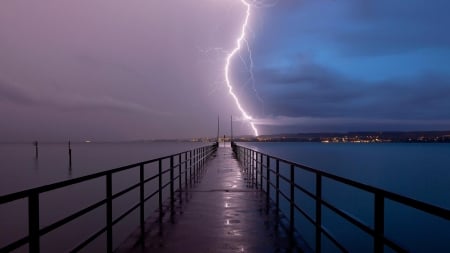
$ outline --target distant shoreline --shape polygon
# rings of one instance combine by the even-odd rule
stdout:
[[[383,132],[380,131],[376,132],[359,132],[337,133],[307,133],[287,134],[267,135],[255,137],[238,137],[234,140],[241,141],[280,142],[311,142],[334,143],[450,143],[450,131],[411,131],[407,132],[397,131],[389,131]]]
[[[314,133],[292,133],[255,136],[237,136],[233,137],[233,141],[244,142],[311,142],[334,143],[450,143],[450,131],[372,131],[362,131],[360,132],[334,133],[330,132]],[[135,143],[147,143],[170,142],[213,142],[217,140],[217,137],[200,137],[194,138],[161,139],[108,141],[102,140],[71,140],[71,144],[117,144],[122,143],[126,144]],[[32,145],[36,140],[29,141],[0,141],[0,144],[28,144]],[[68,144],[68,141],[43,141],[37,140],[41,144]],[[224,138],[220,137],[219,141],[230,142],[230,135]]]

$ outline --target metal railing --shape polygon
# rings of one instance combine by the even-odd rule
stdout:
[[[409,208],[416,209],[447,221],[450,221],[450,210],[435,206],[394,193],[331,174],[293,162],[256,151],[233,143],[232,146],[235,154],[243,166],[247,178],[251,186],[258,188],[266,192],[267,202],[274,201],[278,212],[280,209],[280,195],[289,203],[289,213],[285,214],[289,220],[289,227],[292,233],[295,231],[295,212],[298,212],[306,218],[315,228],[314,234],[315,240],[315,252],[322,252],[322,235],[326,236],[341,252],[349,252],[325,227],[322,221],[323,216],[322,211],[324,206],[325,207],[366,233],[373,239],[373,252],[383,252],[386,246],[391,249],[398,252],[407,252],[407,250],[385,236],[385,200],[389,200],[393,202],[401,204]],[[333,182],[349,186],[355,189],[372,194],[374,197],[373,210],[373,226],[369,226],[356,218],[347,212],[337,207],[324,199],[322,195],[323,183],[324,178]],[[313,173],[315,180],[315,193],[309,190],[295,182],[295,170],[301,170]],[[297,190],[302,192],[315,201],[315,218],[311,217],[295,200]],[[289,189],[287,194],[282,191],[280,187],[280,179],[287,183]],[[288,176],[283,175],[280,170],[283,164],[283,167],[288,166]],[[275,200],[271,200],[271,191],[274,190]]]
[[[113,252],[113,226],[126,217],[139,207],[139,224],[142,237],[145,233],[145,222],[144,203],[154,197],[158,196],[159,223],[165,214],[163,210],[163,190],[169,186],[170,214],[174,213],[175,192],[178,190],[181,200],[181,195],[184,183],[184,189],[191,187],[199,182],[199,178],[203,172],[203,166],[207,160],[217,150],[217,143],[215,144],[201,147],[187,151],[138,163],[69,180],[30,189],[2,196],[0,196],[0,205],[24,199],[27,199],[28,205],[28,235],[7,245],[0,248],[0,252],[9,252],[29,243],[29,252],[40,252],[40,238],[45,235],[84,215],[93,211],[102,206],[106,206],[105,220],[106,226],[95,232],[82,242],[70,250],[70,252],[75,252],[79,251],[92,242],[101,235],[106,233],[106,246],[107,252]],[[40,194],[99,178],[105,178],[106,195],[105,198],[49,225],[44,227],[40,227]],[[115,219],[113,219],[113,200],[139,187],[139,202],[134,205]],[[128,170],[139,170],[139,181],[125,189],[113,195],[112,182],[113,175]],[[158,172],[154,175],[148,178],[144,177],[145,165],[152,164],[158,167]],[[144,193],[144,184],[156,181],[157,186],[157,190],[147,196]],[[163,183],[163,174],[170,173],[170,181]],[[170,162],[169,168],[163,170],[163,161]],[[178,182],[178,188],[174,185]],[[175,175],[176,168],[178,175]]]

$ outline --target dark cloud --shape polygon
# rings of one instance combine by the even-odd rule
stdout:
[[[450,7],[450,2],[442,0],[430,2],[423,0],[415,0],[406,2],[398,1],[394,2],[389,0],[373,1],[346,0],[341,1],[318,0],[318,1],[299,1],[299,5],[294,8],[282,4],[272,9],[264,10],[264,31],[271,31],[264,33],[259,33],[254,48],[260,53],[267,52],[278,53],[285,51],[289,52],[298,48],[309,49],[317,47],[333,51],[346,57],[351,56],[374,56],[398,54],[420,49],[439,48],[450,49],[450,33],[446,32],[450,19],[447,11]],[[259,44],[258,41],[265,41]],[[275,48],[280,48],[275,52]]]
[[[260,70],[257,74],[261,79],[266,81],[259,84],[259,90],[265,101],[267,110],[265,114],[275,116],[333,118],[389,119],[426,120],[450,120],[450,114],[446,108],[450,108],[450,76],[446,75],[427,73],[415,79],[396,79],[379,82],[369,82],[349,78],[317,64],[310,63],[306,65],[302,64],[289,70],[269,69]]]
[[[24,5],[21,1],[3,1],[0,5],[0,109],[2,115],[0,138],[62,138],[66,136],[101,136],[105,139],[155,138],[215,136],[217,114],[227,118],[231,114],[238,119],[240,114],[224,83],[224,67],[226,55],[236,44],[245,12],[241,1],[140,1],[114,2],[103,0],[58,1],[44,0]],[[413,0],[407,2],[346,0],[254,0],[247,40],[252,49],[252,59],[243,49],[233,62],[231,72],[235,90],[248,114],[273,127],[265,130],[280,132],[287,123],[293,132],[299,126],[327,130],[374,126],[425,127],[431,124],[442,127],[449,118],[445,108],[449,108],[450,35],[447,31],[450,17],[447,13],[450,2],[442,0],[433,1]],[[246,123],[236,125],[236,133],[248,134],[252,131]],[[61,126],[57,137],[52,125]],[[273,124],[272,119],[284,124]],[[249,70],[254,67],[254,76]]]

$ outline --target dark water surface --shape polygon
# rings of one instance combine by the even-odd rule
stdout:
[[[275,143],[240,143],[266,153],[391,191],[422,201],[450,209],[450,144],[407,144],[393,143],[371,144]],[[41,144],[39,150],[39,160],[34,159],[34,146],[21,144],[0,144],[0,195],[81,176],[96,172],[172,154],[205,145],[205,143],[160,142],[156,143],[110,143],[104,144],[88,143],[72,144],[73,159],[71,168],[69,168],[67,144]],[[386,200],[386,219],[385,223],[386,235],[412,252],[450,252],[450,223],[391,202]],[[105,179],[98,179],[40,195],[41,227],[47,225],[105,197]],[[42,252],[59,252],[68,250],[105,224],[105,208],[101,207],[96,211],[42,238]],[[354,215],[367,224],[373,227],[373,195],[325,180],[323,184],[323,198]],[[27,201],[23,200],[0,206],[0,247],[27,234]],[[323,223],[351,252],[372,252],[372,239],[325,208],[323,212]],[[136,213],[118,224],[114,231],[115,247],[138,226],[138,215]],[[113,193],[117,192],[136,182],[139,177],[139,171],[135,170],[113,176]],[[132,191],[114,202],[114,218],[129,206],[137,202],[139,197],[138,191]],[[314,228],[300,215],[296,215],[297,226],[309,244],[314,245]],[[314,178],[312,174],[296,172],[296,180],[314,193]],[[314,217],[314,202],[306,196],[296,193],[297,201],[303,206],[307,213]],[[105,236],[96,240],[85,252],[104,252]],[[337,250],[324,238],[324,252],[337,252]],[[146,206],[146,215],[151,215],[157,206],[151,201]],[[149,166],[146,170],[146,177],[152,176],[156,169]],[[152,193],[156,186],[150,184],[145,188],[146,194]],[[287,214],[287,204],[283,203],[282,207]],[[25,247],[18,252],[28,252]]]
[[[448,209],[450,208],[450,144],[381,143],[377,144],[342,143],[240,143],[260,151],[311,167],[373,186],[377,187]],[[399,244],[412,252],[450,252],[450,222],[442,219],[432,217],[422,212],[385,200],[385,234]],[[323,198],[373,227],[373,195],[332,181],[323,179]],[[329,210],[324,207],[323,214],[323,221],[326,227],[352,252],[371,252],[373,245],[370,237]],[[314,246],[314,227],[299,214],[296,218],[298,227],[310,244]],[[314,186],[315,178],[312,173],[296,171],[295,175],[296,181],[309,190],[315,193]],[[302,205],[312,218],[315,214],[314,201],[298,190],[296,196],[296,201]],[[325,252],[333,252],[338,251],[325,239]],[[282,173],[289,178],[288,168],[282,168]],[[288,192],[288,184],[280,187]],[[284,203],[283,207],[288,215],[287,203]]]
[[[35,158],[34,146],[30,144],[0,144],[0,195],[61,181],[144,161],[185,151],[198,147],[206,145],[206,143],[183,142],[150,142],[148,143],[84,143],[72,144],[72,167],[69,166],[68,148],[67,144],[39,144],[39,159]],[[59,220],[81,209],[104,199],[106,195],[105,178],[99,178],[46,193],[40,194],[40,222],[41,228]],[[70,249],[104,226],[106,210],[103,206],[86,215],[41,238],[41,246],[42,252],[62,252]],[[27,199],[13,202],[0,206],[0,248],[5,245],[26,235],[28,230],[27,225]],[[131,215],[114,226],[114,242],[116,246],[126,238],[138,225],[138,215],[135,210]],[[113,194],[134,184],[139,181],[139,168],[114,174],[112,178]],[[117,218],[131,206],[137,203],[139,199],[139,193],[136,189],[113,201],[113,219]],[[105,236],[102,236],[86,249],[86,252],[105,252]],[[145,178],[151,177],[157,170],[156,165],[145,165]],[[156,198],[145,205],[146,215],[151,215],[156,207]],[[156,190],[156,184],[148,183],[144,189],[147,196]],[[17,252],[28,252],[28,247],[24,246]],[[168,161],[164,161],[163,166],[168,168]],[[168,197],[168,191],[164,191],[164,198]],[[168,180],[168,172],[162,180]]]

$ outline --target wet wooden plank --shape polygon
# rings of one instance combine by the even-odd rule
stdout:
[[[129,243],[138,240],[138,235],[130,239],[118,249],[118,252],[287,252],[298,251],[286,233],[279,226],[276,214],[273,210],[267,210],[266,198],[263,192],[249,187],[238,163],[234,158],[230,147],[220,147],[215,157],[208,162],[206,170],[200,184],[189,190],[188,198],[184,200],[183,204],[177,207],[177,213],[172,222],[165,222],[157,230],[147,234],[143,243]]]

